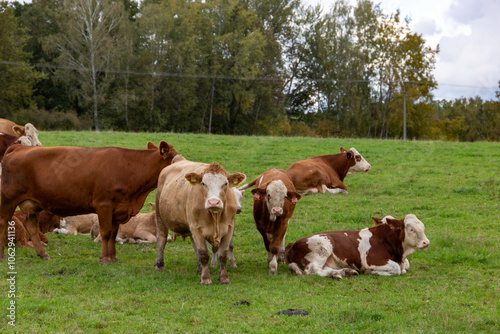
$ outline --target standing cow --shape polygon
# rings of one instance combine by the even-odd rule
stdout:
[[[278,169],[269,169],[254,180],[240,188],[240,190],[253,186],[256,187],[251,191],[254,197],[254,202],[253,213],[256,226],[263,238],[265,247],[268,253],[267,259],[269,274],[277,274],[277,264],[284,262],[284,241],[289,221],[292,215],[298,200],[302,197],[296,190],[288,174],[284,170]]]
[[[299,193],[306,195],[317,193],[347,193],[347,188],[343,182],[345,175],[360,172],[366,172],[372,167],[358,152],[354,147],[348,151],[341,147],[341,153],[333,155],[323,155],[296,162],[289,167],[287,171],[291,178],[295,187]]]
[[[243,173],[230,174],[218,163],[207,164],[183,160],[174,163],[162,171],[159,178],[156,199],[158,253],[155,265],[156,270],[164,270],[164,250],[169,230],[181,235],[190,235],[197,258],[198,270],[201,274],[201,284],[206,285],[212,284],[208,267],[209,257],[209,252],[206,241],[218,249],[218,256],[220,264],[219,275],[220,284],[230,284],[226,266],[229,246],[234,230],[234,222],[237,210],[237,204],[234,191],[230,188],[237,186],[247,178]]]
[[[28,122],[25,126],[21,126],[9,120],[0,118],[0,132],[19,137],[26,136],[30,140],[31,144],[30,146],[42,146],[38,138],[38,131],[33,124],[29,123]]]
[[[171,144],[161,141],[159,148],[148,142],[148,149],[141,150],[112,147],[91,148],[83,147],[29,147],[18,145],[10,146],[3,159],[3,176],[1,181],[0,236],[6,232],[7,224],[17,206],[29,217],[25,224],[35,247],[37,254],[44,259],[50,259],[37,234],[37,215],[43,209],[62,217],[91,213],[97,213],[99,220],[102,239],[101,258],[103,263],[117,261],[115,243],[119,225],[125,223],[141,209],[147,196],[157,185],[159,175],[162,169],[170,164],[177,153]],[[5,259],[4,250],[5,243],[0,240],[0,259]]]
[[[315,273],[321,276],[336,278],[360,273],[381,275],[388,276],[404,274],[409,265],[406,258],[416,251],[428,247],[430,243],[424,232],[424,225],[414,214],[407,214],[404,219],[392,219],[384,216],[385,223],[376,221],[376,226],[356,231],[333,231],[314,234],[287,245],[285,258],[289,268],[298,275]]]

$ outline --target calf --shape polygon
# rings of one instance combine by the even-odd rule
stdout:
[[[315,234],[305,237],[287,245],[285,258],[289,268],[298,275],[311,274],[335,278],[340,278],[360,273],[390,276],[404,274],[406,270],[407,257],[417,250],[423,249],[429,246],[429,241],[425,235],[423,223],[413,214],[409,214],[401,220],[384,217],[385,223],[380,223],[375,226],[356,231],[333,231]]]
[[[343,182],[347,174],[362,172],[366,172],[372,167],[358,152],[354,147],[348,151],[341,147],[339,154],[317,156],[304,160],[296,162],[287,169],[287,172],[290,176],[295,187],[299,193],[306,195],[317,193],[347,193],[347,188]]]
[[[133,217],[125,224],[120,225],[116,239],[119,244],[128,243],[156,243],[157,241],[156,235],[157,231],[156,222],[156,212],[151,212],[149,213],[140,213]],[[94,240],[94,242],[102,242],[99,232],[99,225],[96,221],[92,227],[91,236]],[[154,203],[149,203],[153,210],[155,209]],[[170,241],[170,235],[166,238]]]
[[[296,190],[289,176],[284,170],[278,169],[269,169],[254,180],[239,189],[245,189],[252,186],[256,187],[251,191],[254,197],[253,213],[256,226],[263,238],[265,247],[268,253],[267,259],[269,274],[277,274],[277,263],[284,263],[284,239],[286,234],[289,221],[292,216],[297,201],[302,197]]]
[[[27,123],[25,126],[21,126],[9,120],[5,119],[0,119],[0,132],[4,133],[18,137],[26,136],[32,144],[28,146],[42,146],[38,138],[38,130],[31,123]]]
[[[13,215],[11,221],[9,221],[9,231],[14,231],[14,240],[15,244],[21,247],[27,246],[33,248],[34,246],[30,240],[30,236],[23,223],[27,220],[27,216],[20,211],[21,210],[16,210]],[[43,243],[48,243],[48,237],[44,234],[52,231],[59,226],[59,222],[60,218],[47,212],[44,209],[40,214],[38,218],[38,227],[37,232],[38,236]],[[4,242],[8,242],[7,239],[9,234],[5,234]]]
[[[67,234],[72,235],[76,235],[80,234],[85,235],[89,235],[94,224],[99,224],[97,214],[93,213],[89,214],[72,216],[69,216],[61,219],[60,228],[54,230],[53,233]]]
[[[6,232],[7,224],[17,206],[29,217],[25,223],[38,255],[45,260],[49,257],[36,233],[38,213],[43,209],[49,212],[63,217],[97,212],[102,237],[101,258],[103,263],[117,261],[115,243],[119,225],[125,223],[141,209],[147,196],[157,185],[159,175],[163,168],[169,165],[177,153],[172,146],[162,141],[159,148],[148,142],[148,149],[141,150],[112,147],[89,148],[85,147],[30,147],[19,145],[12,145],[7,151],[2,162],[3,174],[1,183],[0,224],[0,236]],[[0,259],[5,259],[4,250],[5,243],[0,239]]]
[[[156,270],[164,270],[164,250],[169,230],[182,235],[189,235],[196,253],[198,270],[201,274],[201,284],[205,285],[212,284],[208,267],[209,253],[206,241],[214,247],[218,247],[218,257],[220,265],[219,274],[219,283],[224,284],[230,284],[226,266],[229,246],[233,234],[237,205],[235,195],[231,188],[239,185],[247,177],[241,173],[230,174],[218,163],[207,164],[183,160],[174,163],[162,171],[159,178],[156,199],[158,253],[155,265]]]

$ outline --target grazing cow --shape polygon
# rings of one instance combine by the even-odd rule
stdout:
[[[157,241],[156,235],[157,231],[156,222],[156,212],[151,212],[149,213],[140,213],[133,217],[125,224],[120,225],[116,239],[116,242],[120,244],[127,243],[156,243]],[[99,232],[99,225],[97,220],[92,227],[91,234],[91,238],[96,242],[102,242]],[[155,209],[154,203],[149,203],[153,210]],[[170,235],[166,238],[170,240]]]
[[[345,175],[360,172],[366,172],[372,167],[358,152],[354,147],[348,151],[341,147],[339,154],[317,156],[304,160],[296,162],[289,167],[287,171],[291,178],[295,187],[299,193],[306,195],[317,193],[347,193],[347,188],[343,182]]]
[[[38,130],[31,123],[27,123],[25,126],[21,126],[9,120],[5,119],[0,119],[0,132],[19,137],[26,136],[32,144],[28,146],[42,146],[38,138]]]
[[[241,173],[229,174],[219,163],[206,164],[184,160],[176,162],[162,171],[159,178],[156,200],[158,253],[155,265],[156,270],[164,270],[164,250],[169,230],[181,235],[189,235],[196,253],[198,270],[201,275],[201,284],[206,285],[212,284],[208,267],[209,253],[206,243],[207,240],[213,247],[218,247],[218,258],[220,263],[219,276],[220,284],[230,284],[226,266],[229,246],[233,234],[237,205],[235,194],[230,188],[239,185],[247,177]]]
[[[43,209],[62,217],[91,213],[97,213],[102,237],[101,259],[103,263],[117,261],[115,245],[115,239],[119,225],[125,223],[141,209],[147,196],[157,185],[159,175],[162,169],[170,164],[177,151],[163,140],[159,148],[148,142],[148,149],[141,150],[112,147],[89,148],[85,147],[28,147],[14,144],[7,151],[3,160],[3,177],[1,181],[0,236],[6,232],[7,223],[17,206],[28,216],[25,225],[30,235],[38,255],[44,259],[50,259],[36,233],[38,213]],[[0,242],[0,259],[5,259],[3,248],[5,244]]]
[[[97,214],[93,213],[89,214],[79,215],[65,217],[61,219],[60,228],[54,230],[53,233],[67,234],[72,235],[76,235],[80,234],[85,235],[90,235],[94,224],[99,224]]]
[[[354,275],[359,273],[384,275],[388,276],[404,274],[406,271],[407,257],[417,250],[425,249],[430,243],[425,235],[423,223],[413,214],[409,214],[403,219],[384,218],[387,223],[381,223],[375,226],[356,231],[333,231],[314,234],[287,245],[285,258],[289,268],[298,275],[311,274],[335,278]]]
[[[296,190],[289,176],[284,170],[278,169],[269,169],[254,180],[239,189],[245,189],[252,186],[256,187],[251,191],[254,197],[253,213],[257,228],[263,238],[265,247],[268,253],[267,259],[269,274],[277,274],[277,264],[284,262],[284,241],[289,221],[295,208],[297,201],[301,199],[301,195]]]

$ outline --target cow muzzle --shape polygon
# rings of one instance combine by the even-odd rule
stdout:
[[[422,240],[421,247],[419,249],[421,250],[426,248],[430,245],[430,241],[428,240],[424,240],[423,242]]]
[[[206,201],[205,208],[213,212],[217,212],[223,209],[223,204],[221,200],[217,198],[211,198]]]

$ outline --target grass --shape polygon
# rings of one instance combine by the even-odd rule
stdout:
[[[195,256],[189,241],[166,244],[165,272],[155,272],[156,245],[117,245],[119,262],[109,265],[99,265],[100,245],[93,243],[88,236],[49,235],[47,250],[52,259],[48,261],[39,260],[33,249],[18,247],[16,257],[16,328],[7,325],[8,287],[7,262],[0,263],[0,319],[0,331],[30,333],[68,332],[131,333],[328,333],[334,332],[391,333],[464,333],[475,332],[492,333],[500,331],[499,301],[500,297],[500,145],[496,143],[467,143],[412,141],[219,136],[215,135],[102,132],[41,132],[40,139],[44,145],[113,146],[145,148],[147,141],[166,140],[189,160],[206,162],[219,161],[229,172],[244,172],[248,182],[270,167],[286,169],[292,162],[316,155],[338,153],[340,147],[355,147],[373,165],[369,173],[349,175],[345,181],[350,194],[306,196],[298,202],[285,239],[290,242],[312,233],[338,229],[359,229],[373,225],[370,216],[392,215],[398,218],[412,212],[424,222],[430,247],[411,256],[409,273],[398,277],[360,276],[338,281],[316,276],[298,277],[289,272],[285,265],[279,265],[277,277],[267,274],[265,249],[252,217],[252,200],[249,193],[245,194],[242,213],[236,219],[235,250],[238,269],[229,268],[230,286],[220,286],[217,280],[217,270],[212,269],[213,286],[201,286],[196,271]],[[308,316],[285,316],[276,313],[291,308],[308,310]],[[251,304],[234,305],[241,301],[247,301]],[[146,202],[142,212],[150,211]],[[147,200],[154,201],[154,191]]]

